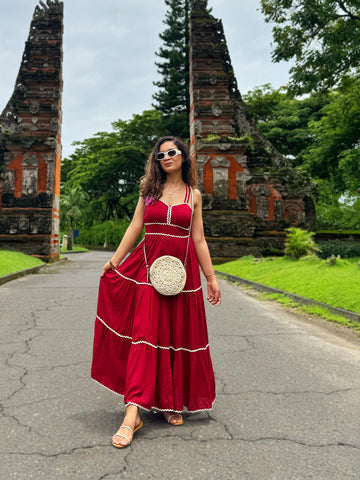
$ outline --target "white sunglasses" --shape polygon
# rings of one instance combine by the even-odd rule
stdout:
[[[158,152],[155,156],[157,160],[162,160],[164,159],[166,155],[171,158],[171,157],[175,157],[177,155],[182,153],[181,151],[175,148],[171,148],[166,152]]]

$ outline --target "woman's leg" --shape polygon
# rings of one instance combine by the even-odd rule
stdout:
[[[123,427],[124,425],[131,428],[132,432],[140,425],[141,421],[139,413],[139,408],[135,405],[130,404],[126,408],[125,417],[123,421],[122,425],[117,432],[117,434],[125,435],[127,437],[125,438],[115,435],[113,437],[113,443],[120,445],[127,446],[132,440],[133,435],[129,429]]]

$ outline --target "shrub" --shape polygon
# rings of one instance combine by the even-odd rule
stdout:
[[[300,229],[298,228],[292,227],[287,229],[287,234],[285,242],[285,249],[284,251],[285,255],[291,258],[298,259],[302,257],[307,255],[314,254],[320,250],[316,245],[312,237],[316,234],[315,233]]]
[[[329,258],[333,255],[337,257],[338,255],[342,258],[347,258],[360,257],[360,243],[355,241],[335,239],[336,240],[329,240],[321,242],[318,242],[318,245],[321,250],[318,257],[325,259]]]
[[[80,233],[78,243],[85,245],[92,246],[102,246],[106,243],[107,247],[117,247],[119,244],[128,227],[130,222],[124,219],[114,219],[98,224],[92,225],[91,227],[85,228],[80,229]]]

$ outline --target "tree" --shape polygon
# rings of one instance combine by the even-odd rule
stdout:
[[[61,223],[65,228],[69,228],[68,235],[68,244],[67,249],[72,251],[73,241],[73,231],[78,222],[84,219],[89,199],[87,193],[83,191],[81,187],[77,185],[71,188],[67,187],[61,195],[60,206]]]
[[[304,156],[304,167],[314,177],[324,180],[331,180],[335,190],[339,196],[344,193],[356,195],[360,186],[360,80],[345,81],[340,88],[331,93],[330,102],[322,108],[320,118],[316,121],[309,122],[310,133],[314,139],[307,152]]]
[[[313,94],[305,98],[294,98],[288,94],[287,90],[284,86],[275,90],[269,83],[255,88],[244,95],[244,100],[249,111],[256,122],[258,127],[261,131],[283,155],[287,156],[295,166],[303,165],[304,160],[303,156],[313,141],[313,134],[309,127],[309,122],[318,120],[322,115],[321,110],[329,101],[328,95],[322,94]]]
[[[144,167],[146,159],[158,137],[168,133],[164,127],[163,114],[159,111],[152,110],[134,115],[132,119],[126,121],[120,120],[113,123],[114,130],[110,132],[100,132],[92,137],[79,142],[74,142],[77,148],[74,153],[63,161],[62,170],[62,181],[66,187],[73,187],[79,185],[89,196],[89,207],[88,224],[105,221],[114,218],[131,218],[137,203],[140,177],[144,174]]]
[[[271,55],[275,62],[294,60],[296,64],[290,68],[291,78],[290,89],[296,93],[300,93],[328,89],[337,85],[343,77],[356,75],[360,74],[360,5],[358,0],[285,0],[261,0],[261,10],[265,15],[266,22],[273,22],[277,24],[273,29],[273,36],[276,45]]]
[[[168,128],[172,130],[172,134],[185,138],[189,138],[189,122],[188,118],[190,109],[189,88],[189,26],[190,0],[165,0],[165,4],[169,7],[163,22],[166,26],[165,30],[159,35],[164,44],[156,54],[161,60],[155,63],[162,78],[153,84],[159,89],[153,96],[155,108],[163,112],[167,121]]]

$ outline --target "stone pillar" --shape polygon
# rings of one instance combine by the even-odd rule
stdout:
[[[46,4],[42,1],[35,9],[20,68],[12,96],[0,117],[0,248],[16,250],[35,256],[46,261],[55,260],[59,255],[59,216],[61,145],[61,133],[62,113],[61,109],[62,85],[63,3],[56,0],[47,0]]]
[[[285,228],[290,225],[310,226],[314,219],[313,211],[305,206],[313,205],[309,194],[311,186],[257,129],[242,100],[233,71],[224,33],[222,23],[207,12],[207,0],[194,0],[191,17],[190,34],[190,150],[192,161],[196,163],[199,188],[203,195],[203,211],[205,231],[212,256],[238,256],[251,253],[259,253],[270,236],[275,246],[282,246]]]

